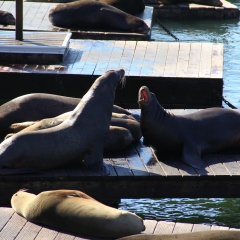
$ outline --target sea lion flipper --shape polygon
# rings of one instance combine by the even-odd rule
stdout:
[[[202,169],[204,168],[204,164],[201,158],[201,147],[194,143],[185,143],[183,149],[182,155],[182,159],[186,164],[190,166],[198,169]]]

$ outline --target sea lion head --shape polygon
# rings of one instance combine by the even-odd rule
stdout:
[[[131,16],[131,17],[129,16],[127,20],[128,23],[131,27],[132,25],[132,32],[141,33],[143,34],[147,34],[150,30],[149,26],[141,19],[135,16]]]

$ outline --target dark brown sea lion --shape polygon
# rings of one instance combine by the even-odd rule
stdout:
[[[37,121],[46,118],[50,118],[55,117],[66,112],[71,111],[79,104],[80,98],[75,98],[69,97],[50,94],[40,93],[32,93],[34,94],[29,94],[18,97],[0,106],[0,137],[2,138],[9,133],[9,128],[12,124],[16,123],[20,123],[28,121]],[[120,113],[130,115],[130,112],[118,106],[114,105],[112,111],[116,113]]]
[[[177,152],[182,152],[182,160],[189,165],[195,168],[203,168],[203,162],[201,159],[201,154],[210,153],[223,149],[233,147],[240,147],[240,113],[233,110],[221,108],[212,108],[206,109],[190,114],[179,116],[173,115],[164,110],[157,100],[154,94],[150,92],[148,88],[145,86],[140,88],[138,100],[141,110],[140,124],[143,136],[147,143],[151,145],[158,150],[170,153]]]
[[[15,19],[13,15],[9,12],[0,10],[0,24],[3,25],[15,25]]]
[[[0,167],[19,169],[27,168],[40,169],[54,168],[74,164],[79,164],[84,158],[85,167],[91,167],[92,170],[104,175],[109,174],[109,170],[103,161],[103,149],[104,139],[109,129],[111,118],[116,86],[124,76],[125,71],[122,69],[116,71],[110,70],[96,80],[88,91],[83,97],[72,113],[73,114],[59,125],[51,128],[38,131],[17,134],[3,141],[0,145]]]
[[[187,233],[171,234],[154,235],[152,234],[140,234],[119,238],[119,240],[239,240],[240,238],[240,231],[228,230],[213,230],[211,231],[203,231]]]
[[[145,34],[150,30],[149,26],[141,19],[126,13],[114,7],[107,4],[101,2],[97,2],[89,0],[84,1],[79,1],[67,3],[59,4],[51,9],[49,13],[49,19],[52,24],[59,27],[67,28],[90,29],[107,30],[116,31],[133,32]]]
[[[47,225],[56,228],[92,237],[117,238],[139,233],[145,230],[142,219],[136,215],[130,212],[109,207],[99,202],[82,192],[75,190],[66,190],[46,191],[36,195],[20,190],[12,196],[11,203],[13,209],[20,215],[24,217],[28,220],[35,223]]]

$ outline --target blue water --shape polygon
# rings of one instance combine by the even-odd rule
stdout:
[[[120,208],[134,212],[146,219],[162,220],[189,223],[197,223],[214,224],[224,226],[240,228],[240,199],[208,198],[191,199],[187,198],[181,199],[174,199],[167,198],[163,199],[122,199],[121,201]],[[187,42],[191,41],[200,42],[215,42],[224,43],[224,72],[223,76],[224,82],[223,96],[230,102],[237,107],[240,108],[240,29],[240,23],[238,19],[233,20],[183,20],[179,21],[173,20],[160,20],[180,41]],[[159,41],[176,41],[172,37],[167,34],[156,22],[154,22],[152,32],[152,39]],[[240,8],[240,1],[232,0],[231,2]],[[223,107],[227,107],[224,103]]]

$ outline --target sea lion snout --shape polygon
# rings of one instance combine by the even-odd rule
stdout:
[[[139,89],[138,98],[138,102],[140,106],[140,107],[145,106],[147,106],[149,103],[151,98],[151,94],[148,88],[149,87],[143,86]]]

